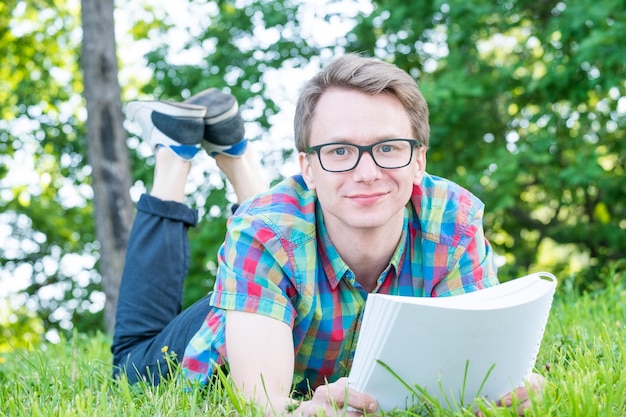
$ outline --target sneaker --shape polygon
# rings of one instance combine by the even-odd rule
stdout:
[[[241,156],[245,152],[247,145],[247,140],[244,139],[245,132],[243,120],[238,109],[238,104],[234,96],[226,94],[215,88],[209,88],[187,99],[184,103],[203,107],[206,111],[204,118],[205,127],[204,130],[204,140],[201,144],[212,157],[221,154],[233,157]]]
[[[167,146],[183,159],[190,160],[195,156],[200,149],[204,130],[204,117],[206,113],[206,108],[197,105],[158,101],[132,101],[127,104],[126,111],[127,118],[141,127],[142,136],[151,146],[154,152],[161,146]]]

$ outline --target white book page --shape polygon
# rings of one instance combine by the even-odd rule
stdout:
[[[478,395],[494,401],[524,382],[532,371],[548,317],[557,280],[549,274],[535,274],[472,293],[453,297],[431,298],[402,297],[371,294],[367,299],[368,322],[364,319],[349,380],[350,386],[375,398],[383,410],[408,407],[416,400],[410,391],[387,369],[377,361],[381,361],[411,387],[417,384],[442,403],[452,407],[471,404]],[[385,310],[384,303],[377,301],[371,303],[375,307],[368,312],[370,296],[400,306],[394,321],[386,314],[379,314],[379,309]],[[373,329],[385,327],[385,332],[371,335],[369,326],[378,316],[383,320],[373,325]]]
[[[390,303],[383,299],[379,298],[374,298],[370,301],[368,295],[368,303],[364,313],[361,328],[372,329],[364,334],[360,332],[358,343],[361,347],[357,367],[353,361],[353,364],[350,376],[356,380],[368,379],[373,369],[373,366],[361,366],[360,364],[376,363],[375,362],[392,328],[387,324],[395,321],[397,315],[401,308],[400,303]]]

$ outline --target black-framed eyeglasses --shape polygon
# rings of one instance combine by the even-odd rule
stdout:
[[[377,166],[384,169],[395,169],[405,167],[411,163],[414,148],[420,146],[419,142],[414,139],[388,139],[365,146],[339,142],[328,143],[320,145],[312,146],[306,149],[307,154],[317,153],[320,164],[325,171],[332,172],[344,172],[352,170],[358,165],[363,153],[368,153]]]

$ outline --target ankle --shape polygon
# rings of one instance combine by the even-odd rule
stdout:
[[[170,149],[162,147],[157,150],[155,157],[155,169],[153,186],[150,194],[163,200],[172,201],[183,202],[186,183],[191,166],[191,161],[184,160],[177,155]]]
[[[216,163],[225,175],[233,187],[237,197],[237,202],[240,203],[260,193],[267,191],[269,187],[269,183],[265,177],[263,170],[257,160],[252,151],[249,149],[240,157],[235,158],[223,155],[215,155]]]

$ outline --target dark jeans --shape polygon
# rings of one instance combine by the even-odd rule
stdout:
[[[137,214],[130,234],[124,269],[120,286],[112,350],[115,375],[126,374],[131,382],[144,379],[156,384],[169,373],[163,350],[167,345],[167,353],[175,353],[180,360],[188,343],[200,327],[211,308],[208,302],[208,296],[181,312],[183,284],[189,267],[189,242],[187,234],[188,228],[197,225],[198,213],[183,204],[169,201],[163,201],[149,195],[142,195],[137,205]]]

